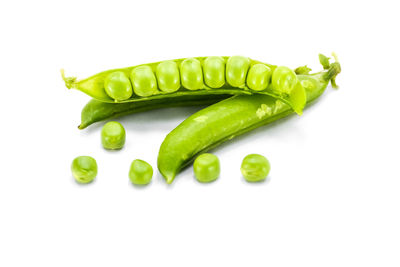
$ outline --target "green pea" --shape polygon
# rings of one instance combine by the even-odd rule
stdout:
[[[137,159],[132,162],[129,173],[129,177],[132,183],[136,185],[146,185],[150,183],[152,179],[153,171],[153,169],[151,165],[144,161],[139,159]]]
[[[71,165],[71,168],[72,174],[76,181],[84,184],[89,183],[93,181],[97,175],[98,167],[95,159],[89,156],[79,156],[74,159]]]
[[[220,171],[220,165],[218,157],[212,154],[208,153],[204,153],[197,157],[193,165],[194,172],[196,179],[200,182],[206,183],[211,182],[215,180],[219,177]]]
[[[106,123],[103,127],[101,133],[101,138],[102,144],[105,149],[115,150],[116,149],[120,149],[124,146],[126,137],[126,135],[124,127],[120,123],[115,121],[113,121]]]
[[[180,65],[181,73],[181,79],[183,87],[190,90],[195,90],[203,88],[203,76],[202,69],[200,61],[194,58],[187,58],[181,62],[181,67]]]
[[[241,56],[233,56],[228,59],[226,66],[226,79],[228,83],[232,86],[237,87],[244,87],[246,80],[246,76],[250,65],[250,61],[249,58]]]
[[[158,86],[161,91],[168,92],[173,92],[177,91],[180,87],[180,77],[179,70],[177,64],[173,61],[165,61],[158,64],[156,70],[157,82],[158,80]]]
[[[214,88],[218,88],[222,87],[225,83],[225,62],[223,58],[221,57],[216,56],[212,56],[206,58],[203,63],[204,78],[205,82],[209,87]]]
[[[247,86],[251,89],[258,91],[265,90],[268,86],[270,82],[272,73],[270,68],[267,66],[263,64],[256,64],[251,67],[247,76]]]
[[[275,70],[272,75],[272,85],[273,89],[279,92],[290,94],[294,87],[297,83],[297,77],[294,71],[287,67],[282,66],[278,66]]]
[[[130,77],[133,85],[133,89],[136,95],[141,96],[150,96],[155,94],[158,92],[157,85],[157,81],[155,76],[150,66],[140,66],[133,69]]]
[[[104,85],[105,90],[108,96],[109,96],[116,101],[122,101],[128,99],[132,96],[132,89],[131,84],[129,79],[125,74],[125,73],[121,71],[117,71],[112,73],[105,78]]]
[[[268,160],[263,156],[258,154],[249,154],[244,158],[242,162],[241,169],[242,174],[247,181],[250,182],[256,182],[261,181],[265,179],[269,173],[270,169],[270,164]]]

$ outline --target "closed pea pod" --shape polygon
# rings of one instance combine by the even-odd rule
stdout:
[[[215,56],[211,56],[206,58],[203,63],[204,80],[205,80],[206,85],[212,88],[218,88],[222,87],[225,83],[225,62],[223,58]]]
[[[158,158],[158,169],[168,183],[172,183],[175,177],[181,169],[191,163],[194,158],[198,155],[216,147],[220,144],[263,125],[270,123],[293,113],[290,106],[275,98],[267,95],[238,95],[217,103],[199,111],[188,118],[167,135],[160,147]],[[336,62],[331,64],[328,70],[313,74],[298,76],[300,86],[304,84],[307,93],[306,97],[307,103],[312,102],[323,93],[330,81],[334,81],[337,74],[341,72],[339,63]]]
[[[165,61],[158,64],[156,69],[156,73],[159,89],[164,92],[173,92],[177,91],[180,87],[181,86],[180,81],[180,77],[179,70],[177,64],[173,61]]]
[[[107,76],[104,82],[104,87],[107,94],[109,96],[116,101],[122,101],[128,99],[132,96],[132,89],[131,84],[129,79],[125,74],[125,73],[121,71],[117,71],[112,73]]]
[[[232,86],[241,88],[245,85],[247,72],[249,68],[250,64],[250,62],[249,58],[241,56],[233,56],[228,59],[226,66],[226,79],[228,83]]]
[[[139,96],[150,96],[156,94],[158,90],[157,89],[157,83],[156,78],[150,66],[140,66],[133,69],[130,76],[135,94]]]
[[[254,64],[250,69],[247,78],[247,85],[249,88],[257,91],[264,90],[267,88],[270,82],[272,73],[271,69],[267,66],[263,64]]]
[[[197,90],[203,88],[203,76],[202,69],[200,61],[194,58],[190,58],[183,60],[181,63],[180,69],[182,86],[187,89],[192,90]]]

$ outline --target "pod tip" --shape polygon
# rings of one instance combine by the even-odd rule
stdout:
[[[67,77],[66,78],[64,69],[62,69],[60,70],[62,78],[64,81],[67,88],[69,89],[73,88],[77,78],[75,77]]]

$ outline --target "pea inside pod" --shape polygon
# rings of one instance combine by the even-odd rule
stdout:
[[[276,91],[288,94],[292,91],[294,87],[297,83],[297,77],[294,71],[287,67],[283,66],[278,66],[275,70],[272,76],[272,85],[273,87]]]
[[[270,83],[272,73],[271,69],[267,66],[263,64],[254,64],[250,69],[247,78],[247,84],[249,88],[258,91],[265,90],[268,86]]]
[[[223,58],[221,57],[216,56],[212,56],[206,58],[203,63],[204,78],[206,85],[212,88],[218,88],[222,87],[225,83],[225,62]]]
[[[175,61],[165,61],[158,64],[156,70],[156,74],[159,88],[161,91],[169,93],[177,91],[180,87],[181,86],[180,81],[180,76],[178,67]]]
[[[104,87],[106,92],[110,97],[116,101],[121,101],[129,99],[132,95],[132,90],[131,83],[129,79],[125,74],[126,73],[119,71],[117,71],[112,73],[107,76],[104,82]]]
[[[195,90],[202,89],[204,85],[203,84],[203,76],[202,67],[200,61],[194,58],[189,58],[182,61],[180,68],[182,86],[187,89],[191,90]]]
[[[156,78],[150,66],[140,66],[133,69],[131,75],[131,80],[133,85],[133,89],[136,95],[141,96],[150,96],[156,94],[158,90]]]
[[[250,64],[250,62],[249,58],[241,56],[233,56],[228,59],[226,67],[226,78],[228,83],[232,86],[241,88],[245,85],[247,72],[249,68]]]

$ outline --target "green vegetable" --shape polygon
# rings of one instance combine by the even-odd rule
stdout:
[[[224,100],[199,111],[188,118],[167,135],[160,148],[158,158],[158,169],[165,178],[167,183],[171,183],[177,174],[183,167],[188,165],[196,156],[213,148],[225,141],[230,140],[237,136],[281,118],[290,115],[292,111],[289,106],[278,99],[269,96],[257,95],[249,96],[241,95]],[[307,75],[298,75],[297,78],[306,91],[307,104],[311,102],[320,96],[326,88],[330,80],[334,81],[335,77],[340,71],[340,64],[336,62],[331,64],[329,70]],[[279,78],[275,78],[275,82],[286,92],[290,91],[298,93],[296,88],[290,90],[291,85],[298,86],[293,82],[283,82]],[[291,76],[291,73],[284,69],[282,71],[287,75]]]
[[[114,121],[113,121],[106,123],[103,127],[101,133],[101,138],[102,144],[105,149],[115,150],[116,149],[120,149],[124,146],[125,142],[126,136],[125,130],[121,123]]]
[[[116,71],[105,77],[104,86],[105,91],[108,96],[112,98],[117,102],[129,99],[132,95],[132,90],[130,81],[124,72],[118,71]]]
[[[105,71],[80,81],[73,77],[65,77],[62,69],[62,75],[67,88],[75,88],[102,102],[117,103],[149,101],[160,99],[173,98],[187,96],[197,96],[226,94],[235,95],[241,94],[248,95],[257,94],[268,95],[278,98],[292,108],[296,113],[301,114],[305,104],[305,92],[301,85],[297,83],[296,75],[287,68],[264,63],[241,56],[234,56],[230,57],[200,57],[165,61],[119,69]]]
[[[132,183],[136,185],[146,185],[150,183],[153,175],[153,169],[150,164],[142,160],[138,159],[137,159],[132,162],[129,173],[129,177]]]
[[[150,66],[141,66],[132,70],[131,77],[130,75],[135,94],[139,96],[150,96],[157,93],[158,89],[157,88],[157,83],[156,78]]]
[[[202,105],[209,105],[232,96],[230,95],[196,95],[194,96],[186,96],[169,99],[157,99],[150,101],[119,103],[109,103],[103,102],[93,99],[86,104],[81,113],[81,123],[78,127],[79,129],[83,129],[96,122],[129,114],[137,113],[155,109],[174,107],[178,107]]]
[[[241,170],[242,174],[247,181],[252,182],[256,182],[261,181],[265,179],[269,173],[270,169],[270,164],[268,160],[263,156],[258,154],[248,154],[243,160],[241,166]]]
[[[250,70],[247,77],[247,85],[252,89],[257,91],[261,91],[266,89],[270,83],[272,71],[269,67],[263,64],[255,64]]]
[[[215,180],[219,177],[220,171],[220,164],[217,156],[214,155],[209,153],[206,153],[199,155],[194,162],[193,166],[194,172],[196,179],[200,182],[206,183],[211,182]]]
[[[250,66],[250,62],[249,58],[241,56],[233,56],[228,59],[226,66],[226,79],[228,83],[229,84],[234,87],[243,88],[245,87],[246,77],[248,70]]]
[[[71,168],[72,174],[76,181],[84,184],[92,182],[97,175],[98,167],[95,159],[89,156],[79,156],[72,161]]]

